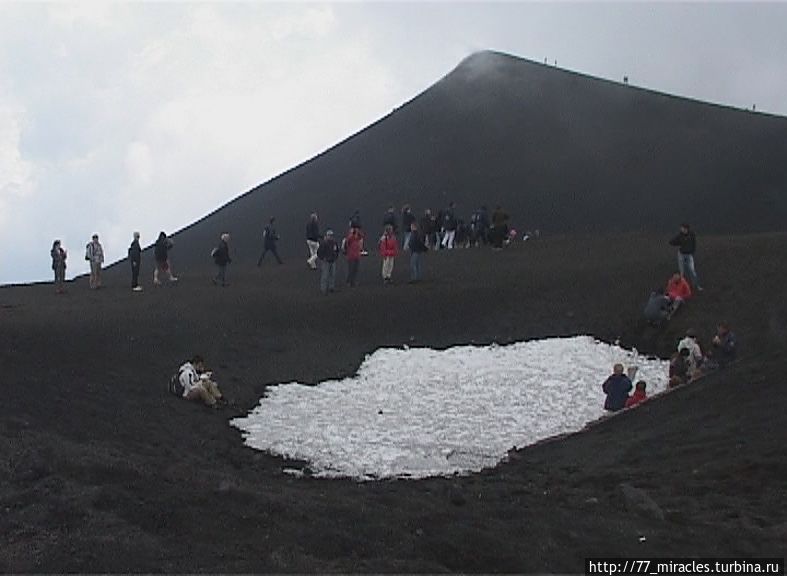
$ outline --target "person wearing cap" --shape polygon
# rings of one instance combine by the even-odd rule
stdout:
[[[91,241],[86,246],[86,250],[85,259],[90,263],[90,289],[100,289],[102,285],[101,273],[104,260],[104,254],[102,245],[100,244],[98,234],[94,234]]]
[[[339,248],[335,240],[333,230],[326,230],[325,236],[321,242],[317,252],[317,256],[320,261],[321,272],[320,283],[321,292],[324,294],[335,291],[336,262],[339,254]]]
[[[608,377],[602,385],[602,389],[606,396],[604,409],[611,412],[616,412],[623,409],[628,398],[629,393],[633,387],[631,380],[624,372],[624,366],[618,363],[613,366],[613,374]]]
[[[343,251],[347,260],[347,285],[352,287],[357,285],[357,278],[361,257],[363,250],[364,235],[361,228],[351,227],[343,243]]]
[[[139,283],[139,277],[141,265],[141,247],[139,242],[140,238],[140,232],[133,232],[133,239],[128,249],[128,257],[131,267],[132,278],[131,285],[133,291],[138,292],[143,290]]]
[[[220,243],[212,252],[214,262],[218,268],[218,273],[213,279],[213,283],[217,285],[226,286],[226,267],[232,261],[229,252],[229,247],[230,235],[227,233],[223,233],[220,238]]]
[[[678,265],[681,276],[688,278],[694,290],[699,291],[703,290],[699,283],[697,274],[695,269],[694,256],[696,249],[696,236],[688,224],[684,223],[681,226],[678,234],[670,240],[669,244],[678,247]]]

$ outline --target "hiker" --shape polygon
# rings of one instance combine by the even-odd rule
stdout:
[[[613,374],[608,377],[602,385],[602,389],[606,396],[604,409],[611,412],[617,412],[624,408],[629,393],[632,389],[632,384],[630,379],[624,372],[624,368],[622,364],[615,364],[613,368]]]
[[[441,244],[443,248],[452,250],[454,247],[457,225],[457,221],[455,213],[455,203],[451,202],[448,209],[443,214],[442,222],[443,236]]]
[[[351,228],[362,229],[362,224],[359,210],[356,209],[351,216],[349,222],[349,227]]]
[[[651,293],[643,312],[646,320],[650,325],[657,327],[670,318],[672,313],[672,302],[669,297],[665,296],[662,288],[658,288]]]
[[[691,230],[689,225],[684,223],[681,226],[677,235],[669,241],[670,245],[678,247],[678,266],[680,271],[680,275],[688,278],[694,290],[699,291],[703,290],[699,283],[697,274],[695,269],[694,256],[696,249],[696,234]]]
[[[420,221],[420,230],[423,235],[427,247],[432,248],[436,248],[438,243],[437,239],[436,222],[430,209],[426,209]]]
[[[312,213],[306,226],[306,240],[309,251],[309,257],[307,260],[307,265],[312,269],[316,269],[317,252],[319,248],[321,237],[319,227],[319,222],[317,213]]]
[[[670,318],[677,311],[682,304],[692,296],[691,287],[684,277],[682,277],[680,273],[676,273],[667,281],[665,292],[670,301],[671,308],[670,313]]]
[[[364,238],[363,233],[360,228],[351,227],[343,242],[343,251],[347,260],[347,285],[352,287],[357,285],[357,276],[359,268],[361,256],[363,252],[363,246]]]
[[[492,236],[491,241],[494,249],[501,250],[508,233],[508,225],[509,215],[502,210],[501,206],[498,205],[492,215]]]
[[[670,360],[668,375],[669,376],[668,385],[670,389],[684,384],[688,382],[690,378],[689,371],[689,366],[688,359],[690,352],[688,348],[683,348],[678,352],[674,352]]]
[[[422,262],[424,254],[428,251],[423,233],[418,228],[417,224],[413,221],[410,225],[409,241],[410,247],[410,283],[419,282],[422,278]]]
[[[382,258],[382,276],[384,284],[390,284],[394,266],[394,260],[398,253],[398,243],[394,233],[393,226],[389,225],[385,227],[384,235],[380,238],[378,249]]]
[[[223,286],[227,286],[226,279],[226,267],[232,261],[229,252],[229,247],[230,235],[227,233],[223,233],[220,238],[219,245],[212,251],[212,255],[214,262],[218,268],[218,273],[213,279],[213,283],[217,285],[220,283]]]
[[[712,340],[712,348],[710,354],[714,363],[721,367],[725,367],[730,363],[735,360],[737,348],[737,340],[735,335],[730,329],[729,325],[725,322],[720,322],[717,328],[717,331]]]
[[[320,262],[321,271],[320,282],[320,289],[323,294],[335,291],[336,262],[339,254],[339,248],[335,240],[333,231],[329,229],[320,243],[317,255]]]
[[[54,272],[54,279],[55,289],[57,294],[62,294],[65,292],[64,288],[66,264],[67,255],[66,250],[62,247],[60,239],[56,239],[53,244],[50,254],[52,259],[52,269]]]
[[[221,404],[225,404],[226,402],[216,383],[211,379],[212,373],[205,370],[205,366],[203,358],[199,355],[195,355],[187,362],[182,365],[179,369],[179,374],[178,378],[181,385],[184,389],[183,394],[183,398],[193,401],[202,401],[206,406],[213,407],[217,407]]]
[[[678,344],[677,349],[679,352],[683,349],[688,349],[689,353],[687,360],[689,371],[689,376],[693,379],[699,375],[703,360],[703,352],[697,340],[696,333],[693,329],[689,329],[686,331],[686,335]]]
[[[139,242],[140,238],[140,232],[133,232],[133,239],[128,249],[128,257],[131,267],[132,278],[131,283],[132,290],[136,292],[142,291],[143,289],[139,284],[139,277],[141,265],[141,254],[142,250]]]
[[[382,221],[383,227],[391,226],[394,235],[398,234],[398,225],[396,216],[395,211],[393,206],[389,206],[384,216]]]
[[[646,382],[643,380],[639,380],[636,384],[634,392],[626,401],[625,408],[630,408],[635,406],[647,400],[646,389]]]
[[[154,257],[156,264],[154,271],[154,277],[153,282],[155,286],[160,286],[159,274],[166,274],[170,282],[175,282],[179,279],[173,276],[169,259],[169,251],[173,248],[173,243],[167,236],[165,232],[161,231],[154,246]]]
[[[276,259],[279,265],[284,264],[278,254],[276,244],[280,238],[275,228],[275,217],[271,217],[268,224],[263,231],[263,242],[264,244],[263,251],[258,261],[257,266],[260,267],[267,252],[271,252]]]
[[[403,235],[402,249],[405,251],[409,250],[409,243],[411,232],[411,225],[415,222],[416,218],[412,212],[409,204],[405,204],[402,209],[401,220]]]
[[[86,246],[85,260],[89,261],[90,267],[90,289],[100,289],[102,285],[101,275],[104,258],[103,246],[100,244],[98,234],[94,234],[91,241]]]

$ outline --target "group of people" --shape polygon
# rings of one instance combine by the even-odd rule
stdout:
[[[681,306],[691,298],[695,292],[701,292],[703,289],[699,282],[694,263],[694,256],[696,249],[696,235],[689,225],[684,223],[681,226],[678,234],[670,240],[669,244],[678,248],[678,271],[673,274],[667,282],[665,288],[658,288],[652,291],[643,312],[646,321],[653,326],[661,326],[673,316]]]
[[[177,282],[178,278],[173,275],[170,263],[169,252],[173,247],[173,243],[162,230],[154,246],[154,252],[155,266],[153,278],[153,284],[157,286],[161,285],[163,279],[173,282]],[[91,241],[86,244],[85,251],[85,261],[89,262],[90,270],[89,286],[92,290],[102,289],[102,272],[104,261],[104,250],[97,234],[93,234]],[[66,293],[64,288],[67,253],[60,239],[55,239],[50,253],[54,275],[55,293],[60,294]],[[140,245],[140,232],[134,232],[132,241],[128,249],[128,258],[131,268],[131,289],[137,293],[143,290],[139,282],[142,249]]]
[[[395,259],[403,252],[409,252],[410,283],[422,281],[424,255],[430,250],[451,250],[459,246],[466,247],[490,243],[496,248],[502,248],[508,236],[508,216],[499,206],[489,220],[484,206],[475,212],[465,235],[464,222],[456,217],[455,204],[451,203],[448,208],[435,215],[427,208],[419,221],[407,203],[398,216],[393,206],[389,207],[382,219],[382,233],[377,242],[377,250],[381,258],[381,276],[384,284],[392,283]],[[347,263],[346,285],[356,286],[361,257],[368,254],[366,247],[366,234],[361,222],[360,213],[356,210],[350,217],[346,234],[339,241],[332,229],[328,229],[322,235],[318,214],[313,212],[306,223],[307,265],[312,269],[320,269],[320,290],[325,294],[336,291],[336,266],[341,253],[345,256]],[[266,227],[266,238],[271,236]],[[271,249],[266,244],[265,251]]]
[[[727,366],[736,359],[738,345],[736,336],[727,322],[720,322],[715,333],[710,340],[710,346],[704,351],[698,340],[696,332],[692,329],[687,330],[685,337],[678,342],[677,348],[670,360],[668,387],[673,388],[691,382],[710,372]]]

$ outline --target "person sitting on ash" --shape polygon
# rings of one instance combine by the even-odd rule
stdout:
[[[688,359],[690,352],[688,348],[682,348],[679,352],[675,352],[670,359],[669,372],[669,378],[668,387],[673,388],[684,384],[689,381],[689,366]]]
[[[688,349],[689,353],[687,360],[690,379],[694,379],[701,375],[701,370],[704,358],[702,350],[697,340],[696,333],[692,328],[686,331],[686,337],[679,342],[677,348],[679,352],[683,349]]]
[[[660,287],[651,293],[643,312],[646,320],[650,325],[658,327],[663,323],[670,318],[672,310],[672,301],[668,297],[664,295],[664,291]]]
[[[729,325],[725,321],[718,324],[716,335],[712,338],[712,349],[710,353],[713,363],[720,367],[724,367],[735,360],[737,348],[737,340],[735,335],[730,329]]]
[[[179,380],[184,389],[183,398],[193,401],[201,401],[207,406],[215,408],[222,404],[227,404],[216,383],[211,380],[212,372],[206,371],[204,360],[201,356],[195,355],[187,362],[182,365],[179,370]]]
[[[624,366],[621,364],[615,364],[613,368],[613,374],[609,376],[603,384],[602,389],[606,396],[604,409],[611,412],[616,412],[623,409],[628,398],[628,394],[632,389],[632,383],[630,379],[624,372]]]
[[[647,400],[646,389],[646,382],[643,380],[641,380],[636,383],[636,386],[634,392],[626,401],[625,408],[630,408],[635,406]]]
[[[668,280],[665,291],[667,296],[671,302],[671,308],[670,317],[674,314],[681,305],[692,296],[691,287],[684,277],[683,277],[678,273],[676,273]]]

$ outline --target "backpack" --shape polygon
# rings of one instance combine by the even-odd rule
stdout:
[[[86,261],[90,261],[92,256],[91,243],[88,243],[86,246],[85,259]]]
[[[182,397],[186,388],[181,384],[180,379],[180,374],[181,374],[180,370],[178,372],[172,375],[169,381],[168,387],[168,391],[175,396]]]
[[[219,249],[218,247],[214,247],[211,252],[210,254],[213,259],[215,260],[218,253]]]

